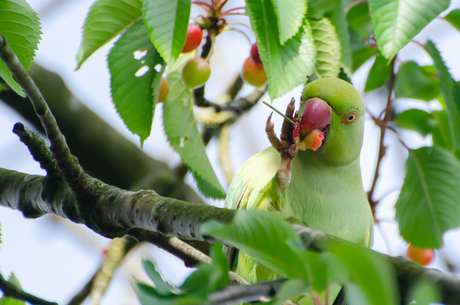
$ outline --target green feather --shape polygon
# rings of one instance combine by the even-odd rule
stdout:
[[[333,110],[330,127],[323,144],[317,151],[308,150],[299,152],[292,162],[291,171],[291,181],[288,187],[282,191],[277,184],[277,171],[280,165],[280,154],[271,147],[251,157],[243,166],[230,185],[225,206],[234,209],[260,209],[275,213],[286,219],[292,217],[312,228],[357,244],[368,246],[372,244],[373,217],[362,184],[359,157],[362,144],[365,110],[363,100],[357,91],[347,82],[333,78],[323,78],[310,83],[305,87],[302,100],[306,102],[309,98],[318,97],[327,102]],[[242,253],[239,252],[236,272],[252,283],[276,279],[278,275]],[[357,118],[352,124],[347,124],[346,117],[353,112],[358,114]],[[332,303],[340,288],[338,285],[331,293],[330,302]],[[308,304],[308,301],[302,299],[301,304]]]

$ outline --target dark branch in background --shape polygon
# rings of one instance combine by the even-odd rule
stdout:
[[[2,290],[4,294],[3,297],[6,297],[13,298],[17,300],[26,301],[32,304],[51,305],[57,305],[57,303],[44,300],[40,298],[28,293],[24,291],[19,287],[9,282],[0,274],[0,290]]]
[[[394,86],[395,78],[394,68],[395,58],[391,61],[390,68],[390,74],[388,84],[388,92],[386,104],[384,111],[383,119],[378,118],[378,121],[374,121],[380,129],[380,135],[378,156],[373,179],[372,184],[370,189],[367,193],[368,200],[371,207],[372,212],[374,216],[374,220],[378,223],[378,219],[375,215],[375,211],[376,207],[379,202],[378,200],[374,200],[373,197],[375,190],[376,185],[379,177],[379,173],[382,160],[386,153],[386,147],[384,143],[387,126],[389,118],[392,99],[393,90]]]

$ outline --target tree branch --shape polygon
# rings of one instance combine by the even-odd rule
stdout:
[[[0,34],[0,57],[11,72],[15,79],[25,92],[31,101],[35,111],[40,120],[42,125],[51,144],[51,150],[61,171],[67,182],[72,189],[76,190],[78,195],[83,196],[87,196],[93,191],[91,181],[86,175],[74,156],[72,156],[63,135],[60,131],[56,121],[41,93],[26,70],[8,44],[4,36]]]
[[[51,305],[57,305],[57,303],[44,300],[31,294],[24,291],[19,287],[9,282],[0,274],[0,290],[2,290],[4,294],[3,296],[5,297],[12,298],[17,300],[26,301],[32,304]]]
[[[252,302],[259,301],[263,298],[271,298],[278,294],[280,290],[286,279],[281,279],[273,281],[261,283],[245,286],[228,286],[218,291],[211,294],[208,299],[208,305],[220,305],[233,304],[245,302]]]
[[[394,67],[395,59],[394,57],[390,65],[390,77],[388,83],[388,92],[386,104],[385,109],[385,113],[383,119],[377,124],[380,129],[379,147],[377,161],[375,168],[374,175],[371,187],[367,194],[368,199],[372,212],[374,216],[374,220],[378,223],[378,219],[375,215],[375,211],[376,207],[379,202],[378,200],[374,200],[373,197],[377,182],[379,177],[379,173],[382,160],[386,153],[386,148],[384,142],[389,117],[390,109],[392,101],[392,97],[395,79]]]

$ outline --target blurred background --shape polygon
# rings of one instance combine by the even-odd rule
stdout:
[[[0,219],[3,242],[0,249],[0,271],[5,277],[14,272],[25,290],[40,297],[60,303],[66,303],[82,288],[100,266],[109,241],[83,226],[52,216],[46,216],[33,220],[24,218],[20,212],[0,207]],[[81,39],[81,30],[84,20],[93,0],[27,0],[41,18],[43,35],[36,54],[36,62],[45,68],[59,74],[76,97],[128,140],[139,146],[139,139],[125,128],[111,101],[106,57],[113,42],[99,50],[85,62],[80,70],[76,71],[76,56]],[[388,150],[383,162],[375,196],[382,199],[377,211],[377,217],[382,221],[375,229],[374,249],[395,256],[404,255],[407,247],[398,234],[398,227],[394,219],[394,204],[402,184],[407,153],[393,133],[389,132],[385,140]],[[132,277],[146,281],[142,266],[142,258],[153,258],[167,279],[179,285],[190,272],[180,260],[151,245],[144,245],[130,253],[116,273],[115,278],[103,300],[102,304],[134,304],[138,302],[130,281]],[[229,30],[218,37],[211,63],[212,75],[206,87],[206,98],[214,100],[225,91],[225,86],[237,76],[249,52],[250,44],[245,36]],[[248,158],[269,145],[264,130],[265,122],[271,110],[260,102],[251,112],[238,120],[231,129],[230,154],[233,168],[236,172]],[[31,174],[45,174],[29,154],[28,150],[11,131],[15,123],[19,121],[32,128],[22,116],[0,101],[0,167]],[[423,44],[428,36],[435,42],[455,79],[460,80],[460,34],[441,19],[436,19],[414,39]],[[161,104],[156,111],[151,135],[144,144],[144,153],[173,167],[181,161],[165,140],[161,119]],[[460,275],[460,230],[452,230],[445,235],[445,247],[436,252],[436,260],[428,266]],[[366,123],[365,138],[361,158],[364,188],[368,191],[372,182],[378,148],[379,130],[369,118]],[[383,88],[364,95],[369,112],[377,116],[384,108],[387,91]],[[399,54],[399,60],[412,59],[421,64],[431,64],[430,58],[416,43],[409,43]],[[218,160],[218,142],[212,141],[208,147],[208,155],[223,185],[227,185]],[[414,148],[432,143],[430,138],[422,138],[413,132],[401,132],[400,136],[409,147]],[[394,106],[398,112],[415,105],[422,110],[440,108],[438,102],[424,103],[411,100],[398,101]],[[362,94],[368,70],[373,63],[370,59],[353,77],[354,84]],[[302,88],[300,87],[272,102],[274,106],[283,112],[291,97],[299,98]],[[274,117],[275,128],[281,128],[281,117]],[[453,0],[450,8],[460,8],[460,0]],[[193,178],[188,174],[185,181],[195,188]],[[239,6],[244,2],[229,0],[229,6]],[[251,92],[251,87],[244,85],[241,95]],[[222,207],[223,201],[211,201],[210,203]],[[242,27],[252,41],[255,37]],[[244,16],[239,21],[248,23]],[[268,94],[262,100],[269,101]]]

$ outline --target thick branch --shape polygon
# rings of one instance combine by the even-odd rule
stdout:
[[[191,240],[206,240],[199,232],[199,226],[204,222],[211,219],[218,219],[226,223],[232,219],[234,211],[163,197],[158,195],[152,191],[144,191],[134,192],[107,185],[97,180],[93,180],[96,189],[89,200],[78,202],[76,197],[70,189],[64,185],[57,187],[54,193],[47,192],[46,186],[48,182],[47,177],[28,175],[5,169],[0,169],[0,204],[14,209],[21,210],[26,217],[37,217],[50,213],[66,218],[78,223],[83,223],[101,235],[112,238],[121,236],[133,229],[142,229]],[[85,209],[90,209],[92,213],[80,213]]]

